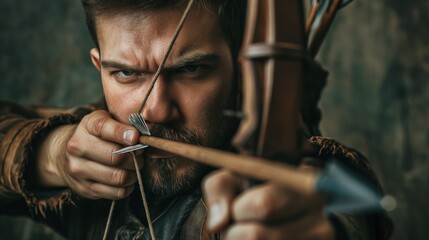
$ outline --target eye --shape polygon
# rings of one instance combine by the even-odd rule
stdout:
[[[143,80],[143,76],[141,72],[132,70],[123,69],[121,70],[116,70],[111,72],[110,75],[117,81],[121,83],[132,83],[138,81]]]
[[[135,74],[135,72],[127,70],[119,70],[121,71],[117,71],[115,74],[119,77],[129,77]]]
[[[198,71],[201,70],[201,65],[184,65],[186,66],[179,67],[176,71],[180,73],[193,73]]]

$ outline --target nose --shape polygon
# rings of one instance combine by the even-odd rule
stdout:
[[[150,126],[151,123],[156,124],[164,124],[174,120],[179,117],[179,111],[176,103],[174,100],[174,89],[169,85],[169,81],[165,75],[161,74],[159,77],[150,94],[142,113],[143,117]]]

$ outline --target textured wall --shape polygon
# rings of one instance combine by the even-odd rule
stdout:
[[[101,88],[98,74],[92,65],[89,56],[89,50],[93,46],[85,25],[84,13],[79,0],[0,0],[0,99],[8,100],[25,104],[44,104],[58,106],[68,106],[93,101],[99,98],[101,94]],[[20,218],[12,218],[5,216],[0,216],[0,240],[37,240],[41,239],[56,240],[62,239],[48,229],[34,224],[28,220]]]
[[[394,239],[426,239],[426,222],[429,218],[429,208],[425,206],[425,200],[429,195],[429,177],[426,173],[429,169],[429,126],[429,85],[427,81],[429,74],[429,29],[426,25],[429,19],[429,3],[425,0],[404,1],[400,0],[357,0],[340,13],[322,52],[319,60],[330,70],[330,78],[321,103],[324,113],[322,128],[325,135],[333,137],[346,144],[358,149],[371,160],[387,192],[398,198],[399,206],[391,215],[396,225]],[[95,100],[101,93],[98,76],[90,63],[88,52],[92,45],[84,25],[83,13],[78,0],[49,1],[41,0],[0,0],[0,98],[27,104],[45,104],[61,106],[69,106]],[[18,220],[10,222],[9,218],[0,217],[0,233],[26,233],[36,231],[40,234],[50,234],[28,223],[15,224]],[[29,240],[35,234],[26,234],[22,239]],[[21,228],[25,231],[9,231]],[[19,239],[8,237],[4,239]]]
[[[323,95],[322,104],[324,111],[324,118],[322,126],[324,133],[360,150],[371,160],[387,192],[395,196],[399,203],[398,207],[391,215],[395,221],[396,228],[394,239],[427,239],[427,223],[429,212],[426,201],[429,196],[429,149],[429,82],[429,28],[427,28],[429,4],[426,0],[405,1],[401,0],[357,0],[340,14],[320,59],[331,72],[328,86]]]
[[[93,100],[100,96],[101,89],[97,73],[92,66],[89,56],[89,51],[92,46],[90,38],[85,25],[84,13],[79,0],[68,0],[56,1],[34,0],[30,1],[22,0],[0,0],[0,71],[1,75],[0,82],[0,99],[7,99],[27,104],[44,104],[64,106],[70,106],[77,103]]]

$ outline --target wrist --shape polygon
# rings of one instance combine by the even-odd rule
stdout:
[[[66,187],[67,185],[63,178],[59,167],[64,166],[66,158],[66,154],[67,144],[76,129],[77,125],[63,125],[65,126],[60,126],[54,129],[48,134],[37,148],[36,151],[36,157],[34,167],[34,187],[39,188],[51,188]]]

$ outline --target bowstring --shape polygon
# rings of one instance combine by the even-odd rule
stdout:
[[[110,208],[108,217],[105,228],[103,236],[103,238],[101,239],[106,240],[107,238],[110,227],[113,214],[113,213],[115,206],[116,202],[117,201],[113,200],[112,201]]]
[[[160,74],[163,69],[168,57],[181,30],[187,17],[190,10],[193,4],[194,0],[190,0],[178,25],[176,29],[172,39],[169,44],[168,48],[163,58],[161,63],[158,68],[151,82],[150,86],[147,91],[144,99],[137,113],[141,113],[149,97],[149,96],[153,89],[158,79]]]
[[[148,225],[150,234],[151,235],[151,239],[154,240],[156,239],[153,227],[150,213],[146,195],[145,192],[143,183],[140,171],[139,170],[139,166],[134,152],[131,152],[133,159],[137,175],[138,183],[141,195],[144,208]]]

